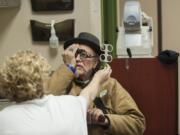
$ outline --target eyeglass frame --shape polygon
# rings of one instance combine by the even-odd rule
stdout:
[[[79,49],[79,47],[76,51],[75,55],[75,59],[78,55],[80,55],[80,59],[83,60],[89,58],[94,58],[99,56],[97,55],[89,55],[87,51],[83,49]],[[84,55],[85,54],[85,56],[81,56]],[[84,54],[83,55],[83,53],[84,53]]]

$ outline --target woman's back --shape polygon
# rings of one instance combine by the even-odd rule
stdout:
[[[82,97],[64,96],[59,96],[47,95],[49,96],[45,96],[41,99],[37,99],[20,103],[15,105],[12,105],[3,109],[0,113],[0,134],[3,135],[41,135],[39,134],[48,135],[61,135],[59,134],[66,135],[87,135],[86,117],[87,103],[86,99]]]

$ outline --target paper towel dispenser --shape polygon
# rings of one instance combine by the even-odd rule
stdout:
[[[14,7],[19,7],[21,3],[21,0],[0,0],[0,8]]]

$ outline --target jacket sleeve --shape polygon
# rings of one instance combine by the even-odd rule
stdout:
[[[145,120],[144,116],[140,111],[137,106],[135,102],[127,91],[115,80],[114,84],[111,89],[110,93],[112,106],[114,113],[110,114],[106,114],[109,119],[110,123],[109,127],[106,132],[109,132],[109,134],[118,135],[142,135],[145,129]]]
[[[70,70],[65,64],[61,64],[63,65],[59,65],[61,66],[55,71],[54,72],[50,77],[47,82],[46,86],[48,90],[47,94],[48,93],[50,93],[56,95],[60,95],[64,94],[67,87],[71,82],[74,77],[74,75]]]

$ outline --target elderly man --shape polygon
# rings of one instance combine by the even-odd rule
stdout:
[[[97,94],[93,104],[89,107],[87,116],[88,128],[89,135],[142,135],[145,129],[145,119],[143,115],[130,95],[120,84],[117,80],[113,78],[109,78],[106,82],[103,83],[99,89],[100,92]],[[100,46],[99,41],[97,37],[91,34],[86,32],[81,32],[78,37],[67,40],[64,44],[64,51],[62,55],[64,62],[52,75],[49,81],[48,86],[49,89],[53,94],[58,95],[64,94],[77,95],[81,92],[81,89],[85,87],[92,79],[94,75],[100,68],[101,63],[99,57],[102,52]],[[105,119],[100,119],[100,116],[104,116]]]

